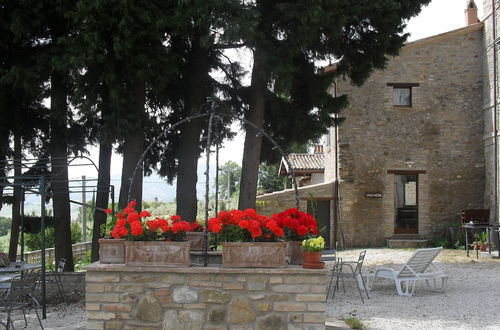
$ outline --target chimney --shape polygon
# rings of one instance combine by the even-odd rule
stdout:
[[[314,148],[314,154],[323,154],[323,145],[315,145]]]
[[[467,7],[465,11],[466,26],[467,26],[478,23],[479,22],[478,15],[478,10],[474,0],[469,0],[467,3]]]

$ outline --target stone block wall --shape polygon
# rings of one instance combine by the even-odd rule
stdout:
[[[498,129],[500,126],[500,108],[498,102],[498,97],[500,94],[500,70],[498,62],[500,58],[500,49],[495,39],[500,35],[500,26],[499,22],[500,12],[500,5],[497,1],[483,0],[484,25],[483,42],[484,53],[483,54],[483,79],[484,83],[483,94],[484,134],[484,146],[486,173],[486,184],[484,192],[484,208],[489,208],[492,221],[498,221],[498,203],[499,187],[495,181],[495,170],[498,177],[500,170],[499,157],[495,157],[495,143],[499,146],[498,133]],[[497,102],[495,102],[495,91],[497,96]],[[494,120],[495,116],[497,121],[495,126]],[[495,80],[495,70],[496,72],[496,83]],[[496,192],[497,198],[494,197]],[[493,22],[495,19],[495,27]]]
[[[85,292],[85,278],[86,272],[82,271],[77,272],[64,272],[61,276],[61,284],[67,294],[73,294],[77,295]],[[57,285],[53,284],[54,285],[47,285],[47,293],[53,295],[59,295]]]
[[[257,211],[262,214],[268,216],[272,215],[272,214],[281,212],[287,209],[296,207],[295,193],[294,189],[288,189],[258,196],[257,197]],[[307,210],[307,200],[312,198],[321,199],[332,199],[334,194],[334,182],[328,182],[319,184],[306,186],[298,188],[298,190],[300,201],[300,206],[302,210]]]
[[[122,265],[103,265],[96,263],[87,268],[86,285],[86,299],[87,329],[214,329],[325,329],[325,311],[327,272],[323,270],[309,270],[298,267],[259,269],[208,267],[170,268],[154,268],[126,267]]]

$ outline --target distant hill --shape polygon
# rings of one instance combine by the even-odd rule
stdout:
[[[163,179],[156,174],[154,174],[148,177],[144,177],[143,188],[143,200],[150,201],[154,200],[156,197],[159,201],[168,202],[175,200],[176,190],[176,182],[174,181],[172,185],[168,185],[165,179]],[[34,212],[39,215],[40,211],[40,197],[36,195],[27,196],[25,204],[25,215]],[[197,192],[198,199],[203,199],[205,195],[205,164],[199,164],[197,175],[198,177]],[[111,178],[111,184],[114,185],[115,197],[115,201],[117,204],[120,188],[121,174],[114,174]],[[214,192],[215,172],[215,164],[210,166],[210,190]],[[11,217],[11,207],[6,205],[0,211],[0,216]],[[73,203],[71,206],[72,219],[75,220],[77,216],[79,205]],[[82,193],[74,193],[76,194],[71,194],[70,199],[77,201],[82,201]],[[93,199],[93,191],[88,191],[86,195],[87,202]],[[51,204],[47,205],[47,210],[52,208]]]

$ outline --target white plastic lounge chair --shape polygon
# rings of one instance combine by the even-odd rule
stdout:
[[[371,291],[374,283],[377,278],[382,278],[394,280],[398,294],[402,296],[412,296],[415,289],[415,285],[418,280],[425,280],[430,289],[444,292],[447,277],[437,266],[432,263],[438,254],[442,251],[442,247],[432,248],[418,249],[404,265],[397,271],[391,268],[382,267],[376,269],[375,273],[368,275],[373,278],[373,280],[369,290]],[[440,286],[438,286],[438,281],[441,280]],[[431,286],[431,280],[433,280],[433,285]],[[406,286],[403,288],[403,283]]]

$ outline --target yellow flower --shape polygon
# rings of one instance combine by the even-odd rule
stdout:
[[[320,251],[324,249],[325,242],[323,238],[324,237],[319,236],[319,237],[307,239],[302,242],[302,245],[306,251],[312,251],[312,252],[316,251]]]

